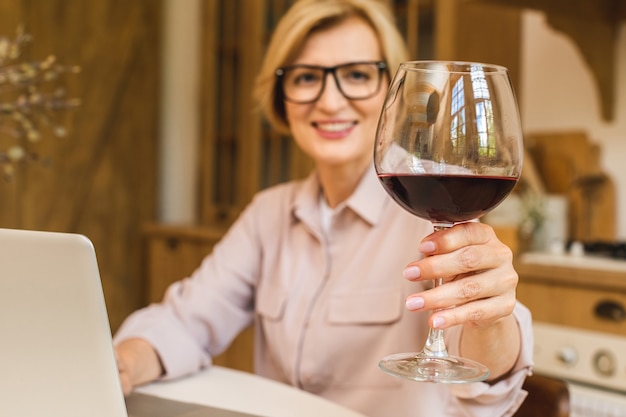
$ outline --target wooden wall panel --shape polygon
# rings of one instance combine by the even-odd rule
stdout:
[[[168,286],[176,281],[190,276],[200,264],[204,257],[212,251],[213,247],[221,238],[224,233],[224,229],[152,224],[145,227],[145,257],[146,283],[145,304],[161,301]],[[225,352],[213,358],[213,363],[218,365],[253,373],[253,364],[254,328],[250,326],[237,336]]]
[[[515,90],[520,92],[520,65],[521,13],[518,9],[506,7],[502,5],[485,4],[477,0],[470,1],[450,0],[436,0],[436,9],[435,58],[440,59],[474,61],[497,64],[507,67]]]
[[[0,225],[4,227],[49,230],[82,233],[92,240],[97,252],[112,328],[116,328],[124,317],[141,304],[141,227],[145,222],[154,220],[156,200],[156,165],[161,2],[150,0],[109,0],[105,1],[63,0],[0,0],[0,35],[13,36],[19,23],[34,37],[25,55],[30,59],[39,60],[54,53],[61,63],[81,66],[83,72],[63,79],[71,97],[79,97],[83,104],[76,110],[60,116],[70,134],[62,140],[47,134],[37,148],[47,163],[20,167],[13,182],[0,182]]]

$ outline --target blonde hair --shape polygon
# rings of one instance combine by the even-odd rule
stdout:
[[[262,112],[273,128],[282,133],[288,133],[289,129],[286,119],[284,102],[280,94],[275,73],[276,69],[290,64],[296,57],[303,43],[313,31],[339,23],[349,17],[357,16],[365,20],[376,33],[380,43],[383,59],[387,64],[389,73],[393,75],[400,63],[408,59],[408,52],[403,38],[396,26],[392,11],[383,0],[297,0],[280,20],[271,37],[260,72],[256,78],[255,98]]]

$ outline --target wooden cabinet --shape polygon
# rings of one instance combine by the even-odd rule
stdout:
[[[616,239],[617,199],[614,181],[604,170],[601,163],[602,157],[601,147],[581,131],[552,132],[536,132],[525,136],[528,153],[540,178],[546,193],[563,196],[567,201],[568,223],[567,235],[570,239],[589,242],[598,241],[612,242]]]
[[[201,261],[212,249],[215,243],[221,238],[223,230],[214,228],[205,228],[159,225],[154,224],[146,227],[144,231],[144,243],[143,248],[146,273],[144,283],[145,304],[160,301],[167,287],[173,282],[189,276],[199,265]],[[225,352],[212,360],[214,364],[224,366],[249,372],[253,372],[253,328],[251,327],[240,334]]]
[[[532,311],[534,321],[546,322],[596,331],[622,335],[626,335],[626,261],[621,268],[596,268],[592,265],[585,265],[584,259],[573,259],[570,264],[549,265],[541,263],[524,262],[523,255],[515,265],[520,277],[518,288],[518,299]]]

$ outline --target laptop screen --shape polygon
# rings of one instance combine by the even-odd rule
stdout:
[[[115,362],[110,330],[95,252],[91,243],[86,237],[76,234],[0,229],[0,334],[2,338],[2,353],[0,357],[0,415],[27,417],[57,416],[72,417],[127,417],[126,409]]]

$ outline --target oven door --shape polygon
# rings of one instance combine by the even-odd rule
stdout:
[[[626,417],[626,338],[605,333],[593,332],[570,327],[541,322],[534,322],[535,344],[535,372],[567,380],[570,391],[570,409],[571,417]]]
[[[588,386],[577,383],[569,382],[568,384],[570,392],[570,417],[626,417],[626,394],[592,386]]]

